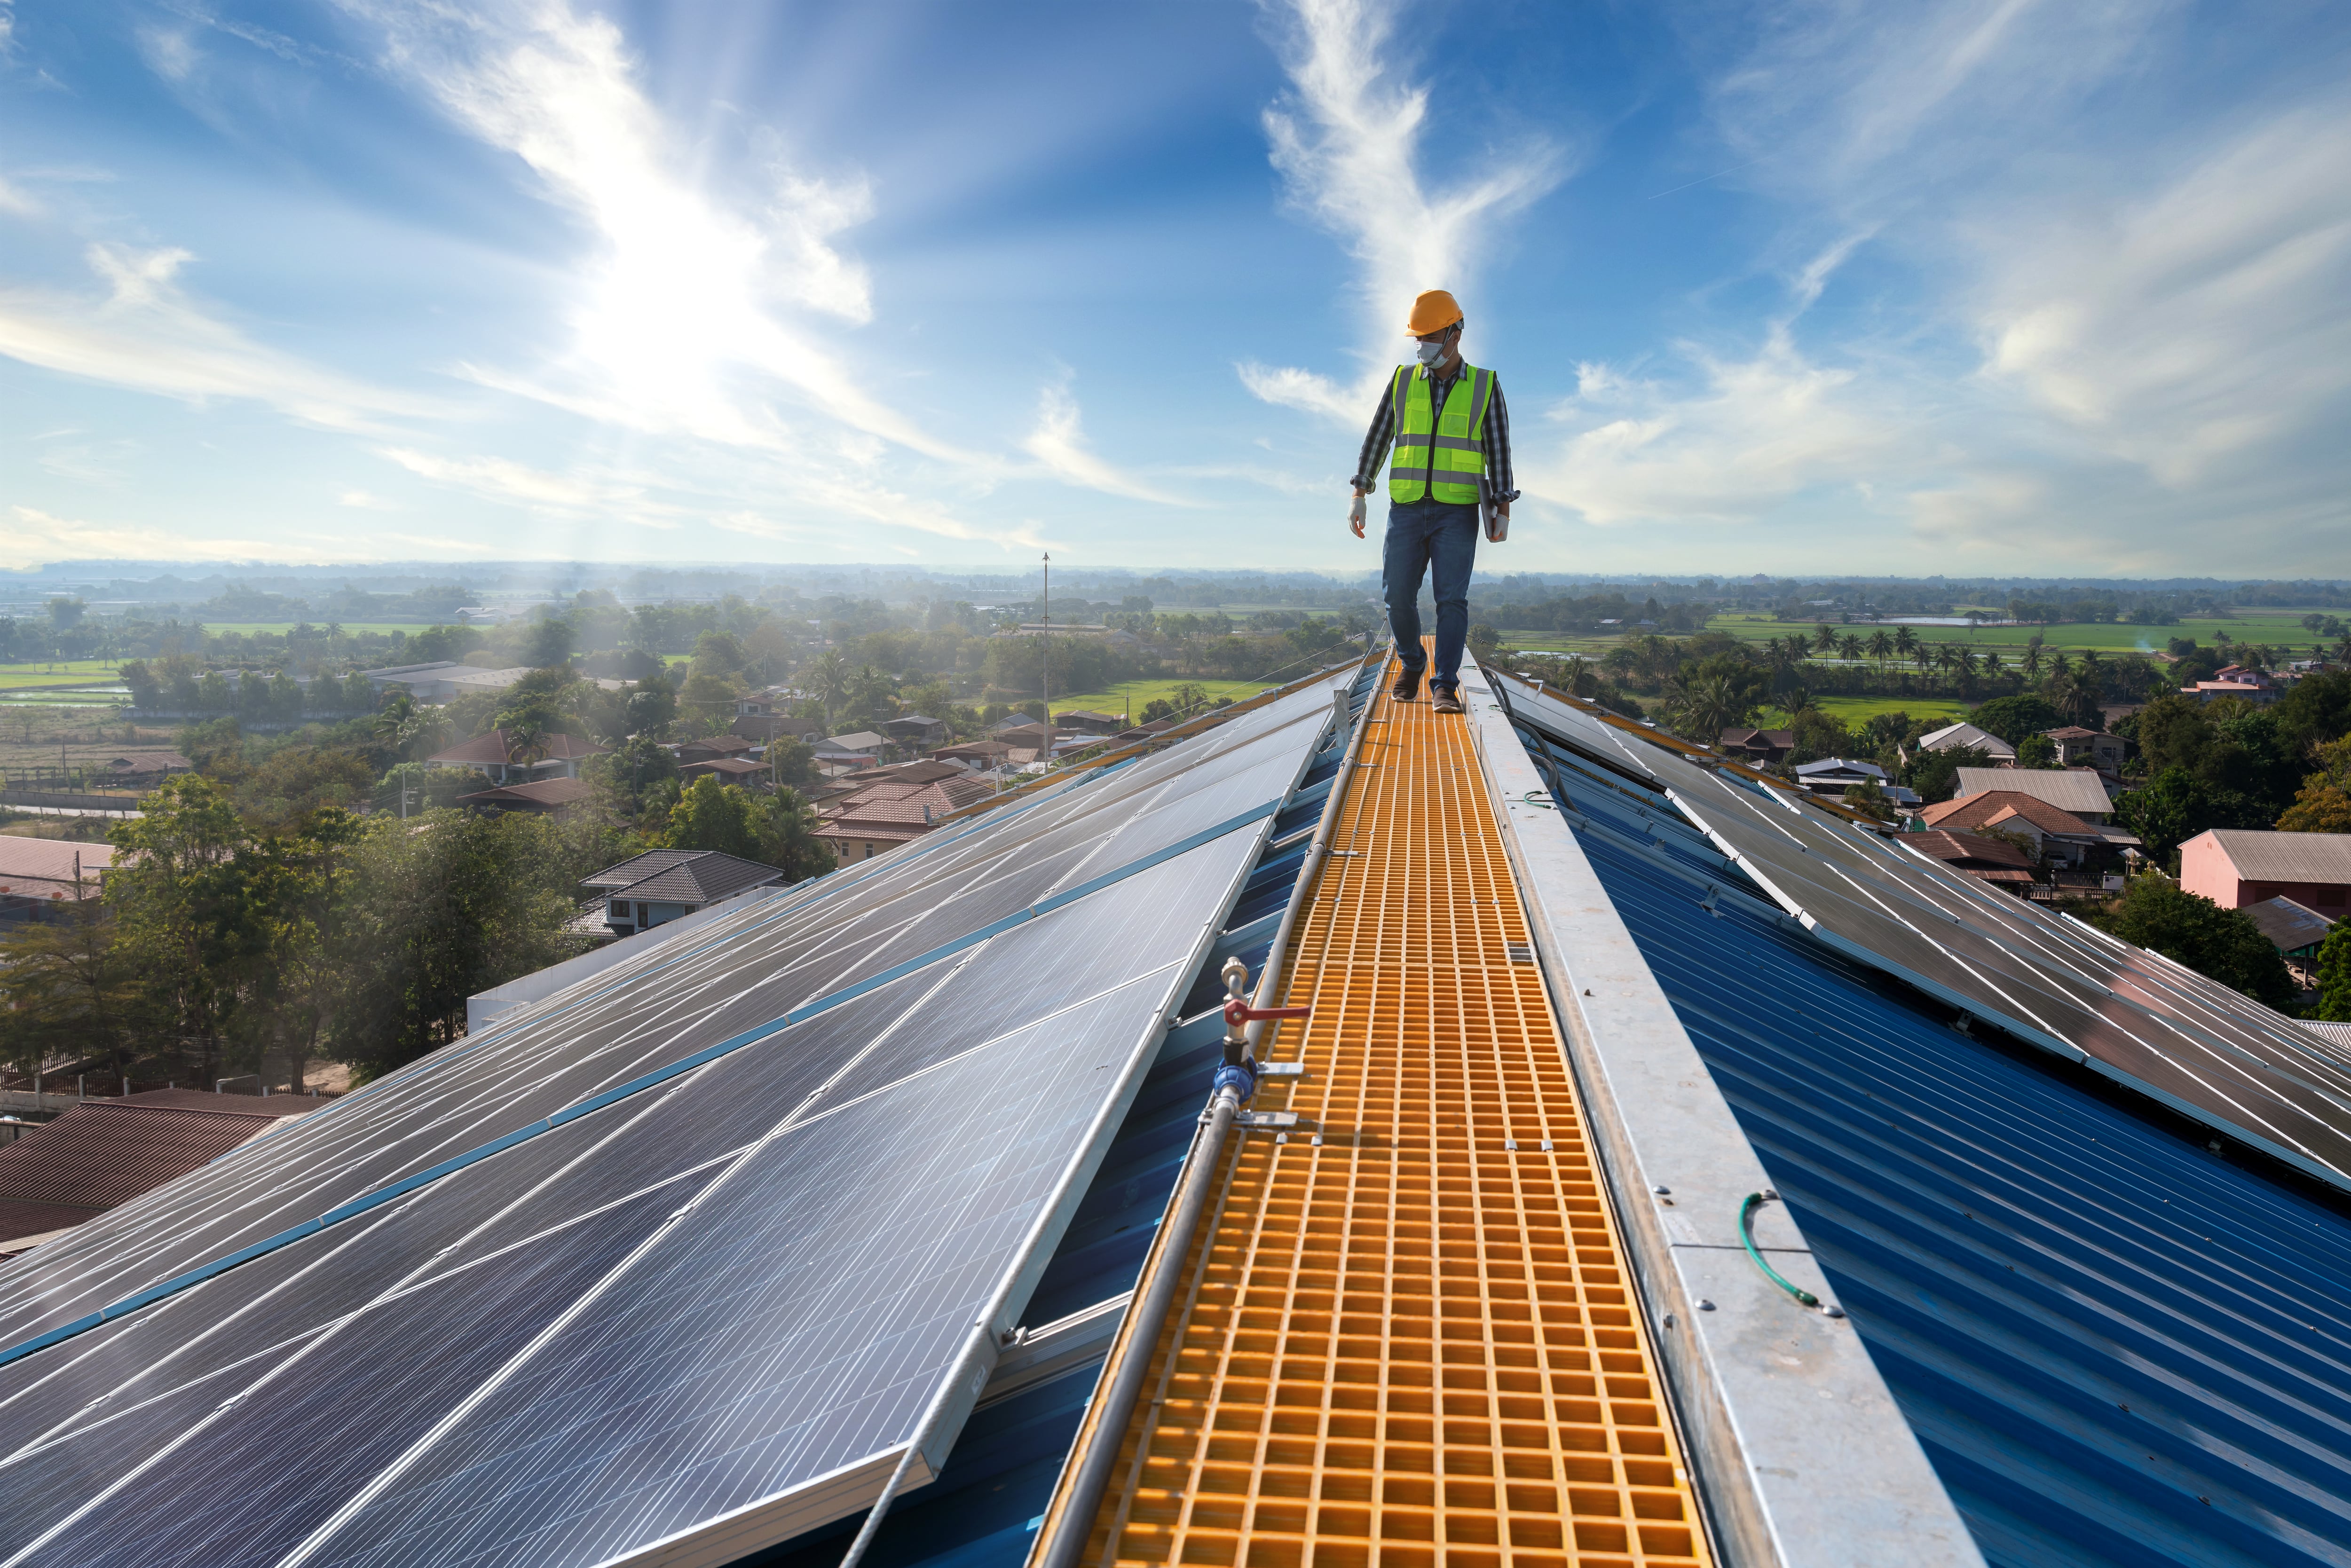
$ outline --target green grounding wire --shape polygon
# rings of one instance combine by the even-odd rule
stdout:
[[[1739,1232],[1747,1253],[1765,1276],[1803,1306],[1821,1310],[1826,1316],[1844,1317],[1843,1310],[1832,1305],[1824,1305],[1816,1295],[1797,1286],[1776,1271],[1763,1257],[1753,1241],[1751,1220],[1754,1212],[1762,1203],[1778,1196],[1767,1190],[1749,1194],[1743,1202],[1739,1216]]]

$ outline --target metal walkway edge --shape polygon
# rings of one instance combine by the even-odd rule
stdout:
[[[1312,1021],[1268,1039],[1267,1058],[1303,1061],[1308,1082],[1269,1082],[1251,1108],[1296,1112],[1296,1131],[1250,1130],[1229,1146],[1213,1217],[1201,1234],[1085,1556],[1091,1564],[1220,1563],[1261,1568],[1417,1568],[1440,1563],[1507,1568],[1705,1563],[1708,1547],[1622,1247],[1601,1188],[1527,923],[1466,721],[1388,697],[1384,682],[1326,863],[1297,926],[1284,1003],[1311,1002]]]

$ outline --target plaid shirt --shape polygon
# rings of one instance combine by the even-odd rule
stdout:
[[[1497,377],[1486,417],[1483,440],[1485,472],[1481,483],[1486,498],[1495,501],[1514,501],[1520,493],[1511,486],[1513,478],[1507,408]],[[1378,475],[1395,436],[1395,418],[1390,392],[1384,389],[1361,452],[1353,487],[1366,494],[1377,488]],[[1432,392],[1432,417],[1441,415],[1447,395],[1461,378],[1458,369],[1453,376],[1434,382]],[[1429,370],[1416,367],[1416,373],[1428,378]]]

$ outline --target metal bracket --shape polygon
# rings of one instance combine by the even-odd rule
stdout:
[[[1255,1074],[1261,1080],[1284,1080],[1297,1082],[1311,1081],[1311,1075],[1302,1062],[1258,1062]]]
[[[1301,1120],[1297,1113],[1289,1112],[1241,1112],[1235,1116],[1234,1124],[1240,1127],[1268,1129],[1291,1129],[1301,1126]]]

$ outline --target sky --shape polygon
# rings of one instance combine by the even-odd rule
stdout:
[[[0,570],[61,560],[870,562],[969,566],[1375,570],[1378,543],[1346,534],[1347,482],[1415,293],[1441,286],[1462,300],[1468,358],[1495,370],[1510,403],[1520,503],[1481,570],[2351,577],[2351,10],[2335,0],[1782,0],[1077,3],[496,0],[0,0]]]

